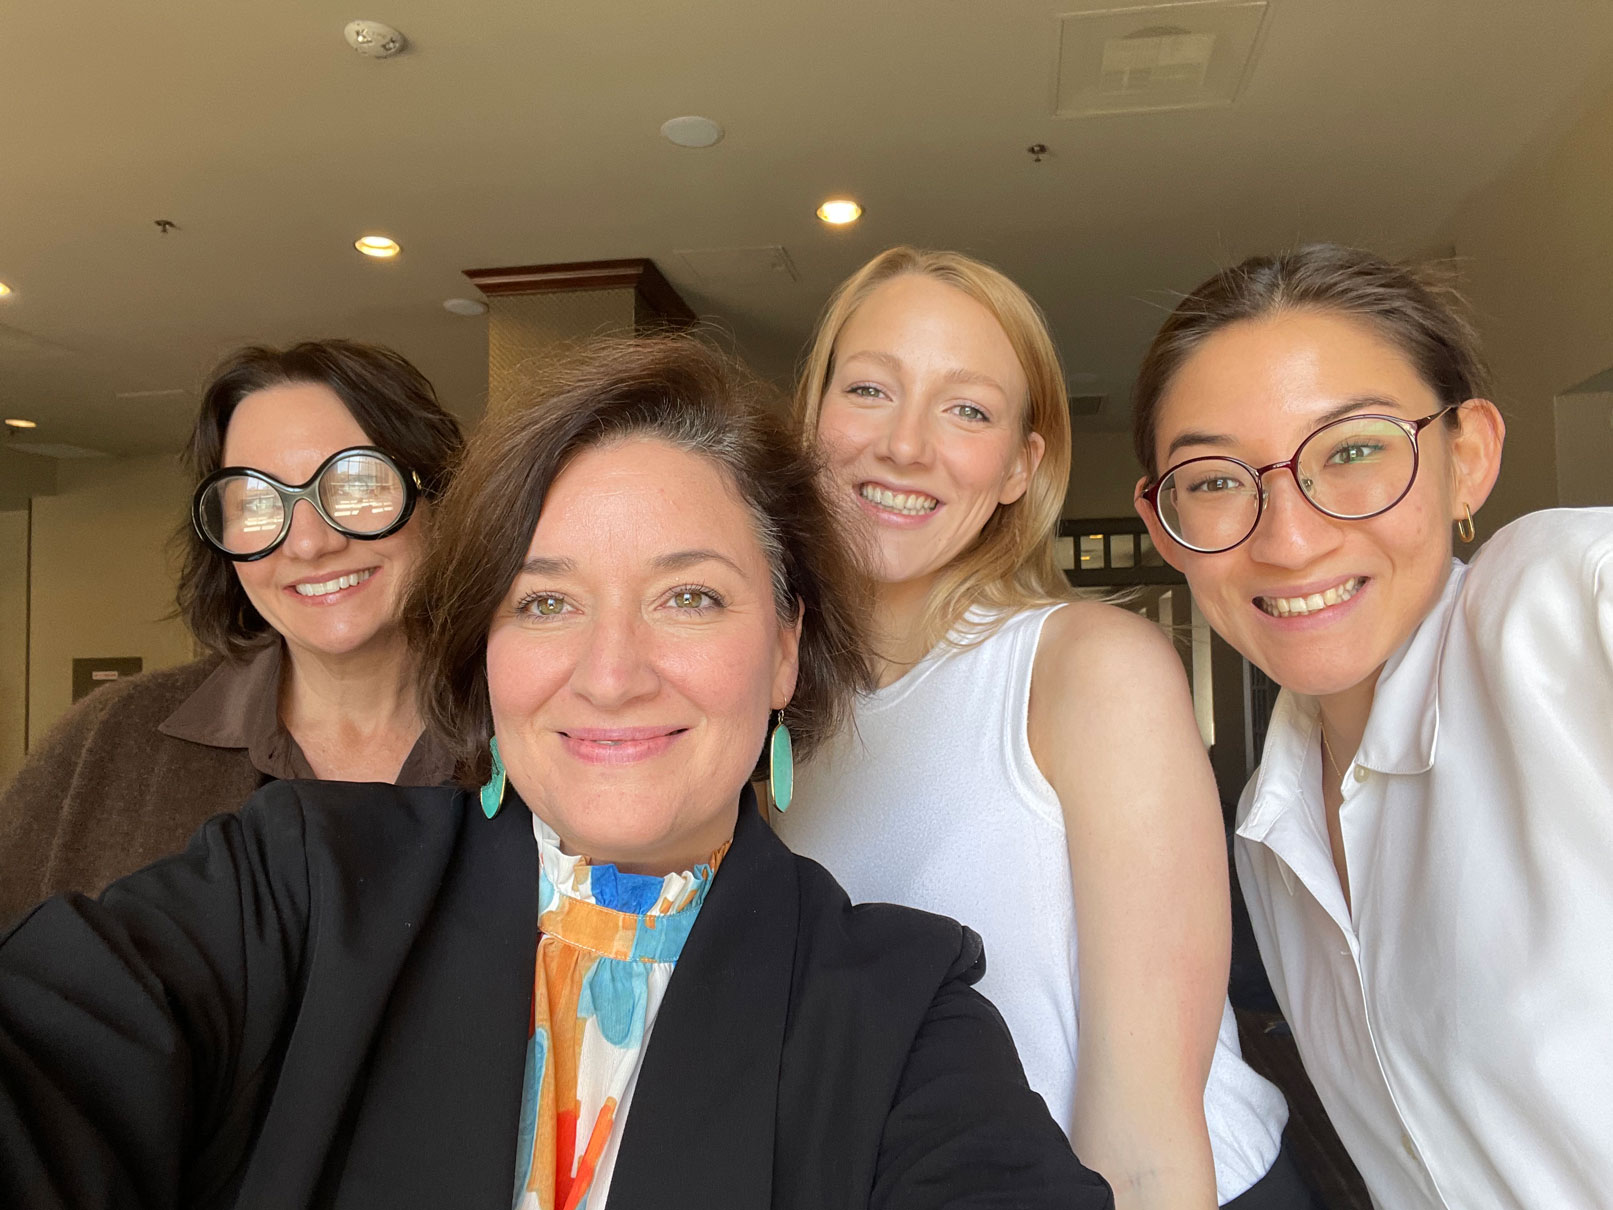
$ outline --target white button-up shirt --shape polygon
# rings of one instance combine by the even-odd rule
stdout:
[[[1341,891],[1324,820],[1317,701],[1283,691],[1272,719],[1261,765],[1239,808],[1237,867],[1267,971],[1305,1065],[1338,1132],[1382,1210],[1558,1210],[1613,1206],[1613,508],[1537,512],[1503,528],[1466,567],[1457,562],[1437,606],[1384,668],[1360,750],[1343,774],[1340,818],[1353,912]]]

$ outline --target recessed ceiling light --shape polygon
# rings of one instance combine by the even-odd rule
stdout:
[[[360,237],[355,243],[355,248],[364,255],[375,258],[384,259],[395,257],[401,251],[400,244],[388,237],[376,234],[368,234]]]
[[[704,148],[714,145],[724,137],[724,131],[720,124],[711,119],[698,116],[683,116],[670,119],[661,126],[660,132],[663,137],[677,146],[691,148]]]
[[[0,282],[0,297],[4,297],[12,293],[11,287],[3,282]]]
[[[3,422],[5,427],[16,430],[30,430],[37,427],[36,422],[27,419],[17,418],[6,418]]]
[[[443,307],[452,314],[463,316],[477,316],[488,312],[488,304],[482,301],[468,298],[449,298],[443,302]]]
[[[826,223],[833,225],[846,225],[857,221],[863,213],[862,207],[854,201],[847,199],[830,199],[821,204],[816,211],[818,217]]]

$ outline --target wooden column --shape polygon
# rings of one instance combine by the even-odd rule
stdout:
[[[552,353],[596,336],[651,332],[658,329],[685,327],[694,322],[695,315],[650,259],[630,259],[468,270],[464,272],[489,301],[489,410],[498,409],[518,390],[525,369]]]

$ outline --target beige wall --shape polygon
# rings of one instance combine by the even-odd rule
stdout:
[[[1497,379],[1497,399],[1509,426],[1502,476],[1478,523],[1484,535],[1523,513],[1558,503],[1553,399],[1573,385],[1613,366],[1613,90],[1592,100],[1584,114],[1555,139],[1517,162],[1502,178],[1467,203],[1448,229]]]
[[[0,511],[0,786],[7,784],[20,765],[25,751],[27,643],[27,575],[28,511],[24,509]]]
[[[141,656],[146,671],[193,659],[190,634],[178,620],[164,620],[173,605],[174,583],[166,545],[170,534],[189,508],[186,481],[174,458],[157,456],[119,460],[90,460],[60,463],[57,494],[36,497],[33,503],[28,743],[36,743],[71,703],[71,668],[74,657]]]
[[[1567,394],[1555,400],[1555,448],[1558,502],[1566,507],[1613,506],[1613,393],[1599,391]]]
[[[1141,472],[1132,453],[1129,433],[1077,431],[1073,436],[1071,475],[1063,513],[1066,518],[1129,517],[1135,515],[1131,502],[1136,482]]]

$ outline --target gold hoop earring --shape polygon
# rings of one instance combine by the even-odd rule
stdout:
[[[1470,507],[1464,505],[1465,517],[1455,522],[1459,536],[1464,543],[1472,543],[1475,538],[1475,531],[1472,514]]]

